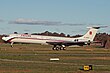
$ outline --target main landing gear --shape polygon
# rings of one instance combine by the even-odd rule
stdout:
[[[62,46],[57,45],[53,45],[55,46],[51,49],[54,50],[58,50],[56,51],[61,50],[65,50],[65,45],[60,45]]]

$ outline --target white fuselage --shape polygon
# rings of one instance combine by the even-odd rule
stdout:
[[[45,42],[61,42],[66,41],[73,42],[77,41],[75,40],[78,39],[78,41],[87,41],[85,39],[77,38],[73,38],[61,37],[49,36],[37,35],[23,34],[12,34],[7,37],[1,38],[4,39],[6,41],[12,42],[16,42],[27,43],[35,43],[48,44]]]

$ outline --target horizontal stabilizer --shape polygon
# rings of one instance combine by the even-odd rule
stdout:
[[[86,27],[89,28],[95,28],[93,29],[105,28],[109,26],[94,26],[92,27]]]

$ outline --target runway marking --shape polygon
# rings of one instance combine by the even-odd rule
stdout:
[[[78,65],[76,64],[70,63],[66,63],[54,62],[48,62],[36,61],[30,61],[26,60],[28,61],[24,60],[16,60],[4,59],[0,59],[0,61],[4,61],[13,62],[19,62],[32,63],[48,63],[55,64],[59,64],[72,65]]]
[[[48,62],[36,61],[30,61],[26,60],[28,61],[24,60],[17,60],[5,59],[0,59],[0,61],[15,62],[19,62],[30,63],[45,63],[52,64],[56,64],[63,65],[61,64],[66,65],[78,66],[80,65],[79,64],[69,63],[65,63],[55,62]],[[95,65],[91,64],[94,66],[110,66],[108,65]],[[81,65],[85,65],[84,64],[80,64]]]

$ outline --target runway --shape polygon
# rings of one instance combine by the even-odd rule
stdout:
[[[39,56],[106,56],[107,57],[108,56],[109,58],[110,54],[108,52],[106,55],[102,53],[96,53],[98,54],[94,53],[96,54],[92,53],[78,53],[66,54],[68,53],[64,54],[57,54],[59,53],[53,54],[49,54],[39,53],[27,54],[18,54],[9,53],[5,54],[0,54],[0,56],[36,56],[34,55]]]
[[[70,65],[74,66],[78,66],[79,64],[74,63],[67,63],[55,61],[35,61],[23,60],[19,60],[7,59],[0,59],[0,61],[13,62],[28,63],[40,63],[44,64],[42,63],[46,64],[50,64],[63,65],[69,65],[72,66]],[[91,64],[94,66],[103,66],[101,67],[105,66],[109,66],[107,65],[100,65],[96,64],[98,65],[94,64],[95,65]],[[81,64],[80,65],[80,66],[83,65],[82,66],[86,64]]]

